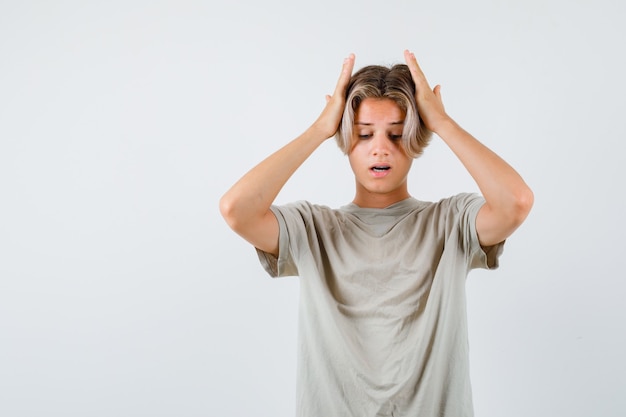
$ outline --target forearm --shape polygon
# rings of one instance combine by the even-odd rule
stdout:
[[[453,121],[449,119],[439,127],[437,133],[459,159],[476,182],[482,194],[490,208],[507,216],[520,216],[525,217],[532,202],[532,192],[521,177],[509,164]]]
[[[265,159],[249,171],[224,194],[220,201],[220,209],[224,217],[231,226],[255,220],[265,215],[278,194],[290,177],[328,136],[321,132],[314,125],[298,137]]]

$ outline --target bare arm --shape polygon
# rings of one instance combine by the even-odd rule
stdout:
[[[229,226],[237,233],[256,247],[266,252],[278,255],[279,228],[276,218],[270,210],[271,205],[286,182],[310,155],[326,140],[336,134],[345,106],[345,93],[354,65],[354,55],[351,54],[343,63],[342,70],[333,95],[326,97],[327,103],[319,118],[302,134],[268,157],[249,171],[224,194],[220,201],[220,211]]]
[[[439,84],[432,91],[412,52],[405,51],[405,59],[411,71],[416,87],[416,98],[421,117],[428,128],[437,134],[450,148],[460,160],[476,182],[486,202],[480,210],[476,220],[476,229],[482,246],[490,246],[505,240],[519,227],[526,218],[532,207],[534,199],[533,193],[518,173],[505,161],[462,128],[446,113],[442,102]]]

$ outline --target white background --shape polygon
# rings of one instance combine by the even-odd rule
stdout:
[[[626,340],[624,210],[626,81],[624,6],[619,0],[432,1],[176,1],[1,1],[0,8],[0,416],[293,416],[298,278],[271,280],[260,267],[253,249],[227,228],[218,212],[218,197],[248,169],[304,130],[320,114],[326,94],[332,92],[344,57],[354,51],[357,65],[402,63],[402,50],[413,49],[432,85],[440,82],[447,110],[459,123],[512,164],[533,188],[537,202],[528,220],[507,243],[499,271],[473,271],[467,279],[475,414],[482,417],[624,416],[626,412]],[[279,195],[278,204],[300,198],[336,207],[352,200],[353,182],[347,160],[330,140],[305,163]],[[437,137],[416,163],[408,181],[414,197],[430,200],[477,188],[452,154]]]

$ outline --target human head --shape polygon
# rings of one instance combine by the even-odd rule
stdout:
[[[429,142],[433,133],[427,129],[419,116],[415,99],[415,86],[408,66],[404,64],[397,64],[390,67],[375,65],[366,66],[353,74],[347,88],[346,97],[346,104],[340,125],[335,137],[339,147],[346,155],[350,152],[355,142],[353,130],[355,114],[361,102],[367,98],[392,99],[406,114],[403,130],[402,146],[407,155],[413,158],[418,157]]]

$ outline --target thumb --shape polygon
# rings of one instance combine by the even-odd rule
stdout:
[[[436,85],[433,90],[433,92],[436,96],[437,98],[441,99],[441,85]]]

